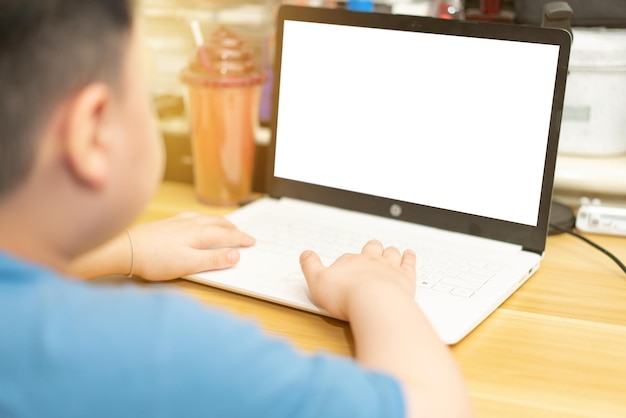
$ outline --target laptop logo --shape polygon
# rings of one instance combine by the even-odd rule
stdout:
[[[402,212],[402,208],[400,205],[396,204],[392,204],[390,207],[390,214],[394,217],[398,217],[400,216]]]

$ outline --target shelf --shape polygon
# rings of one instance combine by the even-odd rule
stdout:
[[[557,158],[554,189],[555,189],[555,196],[562,196],[572,199],[577,199],[584,196],[593,198],[598,197],[604,200],[614,201],[620,203],[626,203],[626,155],[611,157],[579,157],[559,154]]]

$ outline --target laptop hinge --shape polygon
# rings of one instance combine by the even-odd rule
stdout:
[[[534,253],[540,255],[542,258],[544,254],[544,251],[530,248],[524,247],[522,247],[522,251],[524,251]]]

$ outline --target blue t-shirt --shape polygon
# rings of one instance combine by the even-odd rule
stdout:
[[[324,354],[307,355],[300,353],[284,341],[267,337],[255,324],[212,309],[192,299],[173,292],[142,288],[134,285],[106,286],[65,278],[52,271],[17,259],[0,252],[0,417],[91,417],[325,417],[404,417],[404,403],[399,384],[389,376],[361,368],[352,359]]]

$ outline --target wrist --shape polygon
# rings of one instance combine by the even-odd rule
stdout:
[[[377,281],[370,283],[360,283],[352,290],[346,306],[347,306],[346,312],[349,323],[355,321],[362,317],[364,313],[374,312],[377,313],[389,313],[394,314],[400,307],[403,310],[419,309],[416,303],[413,295],[397,283],[383,282]]]
[[[130,231],[130,229],[126,229],[126,233],[128,237],[130,248],[130,261],[129,272],[127,273],[127,277],[132,278],[135,270],[135,253],[134,242],[133,237]]]
[[[129,237],[127,233],[123,232],[104,244],[80,256],[71,262],[68,268],[68,272],[74,276],[88,279],[93,278],[110,275],[129,275],[131,264],[131,253]],[[137,266],[134,261],[133,274],[137,272]]]

